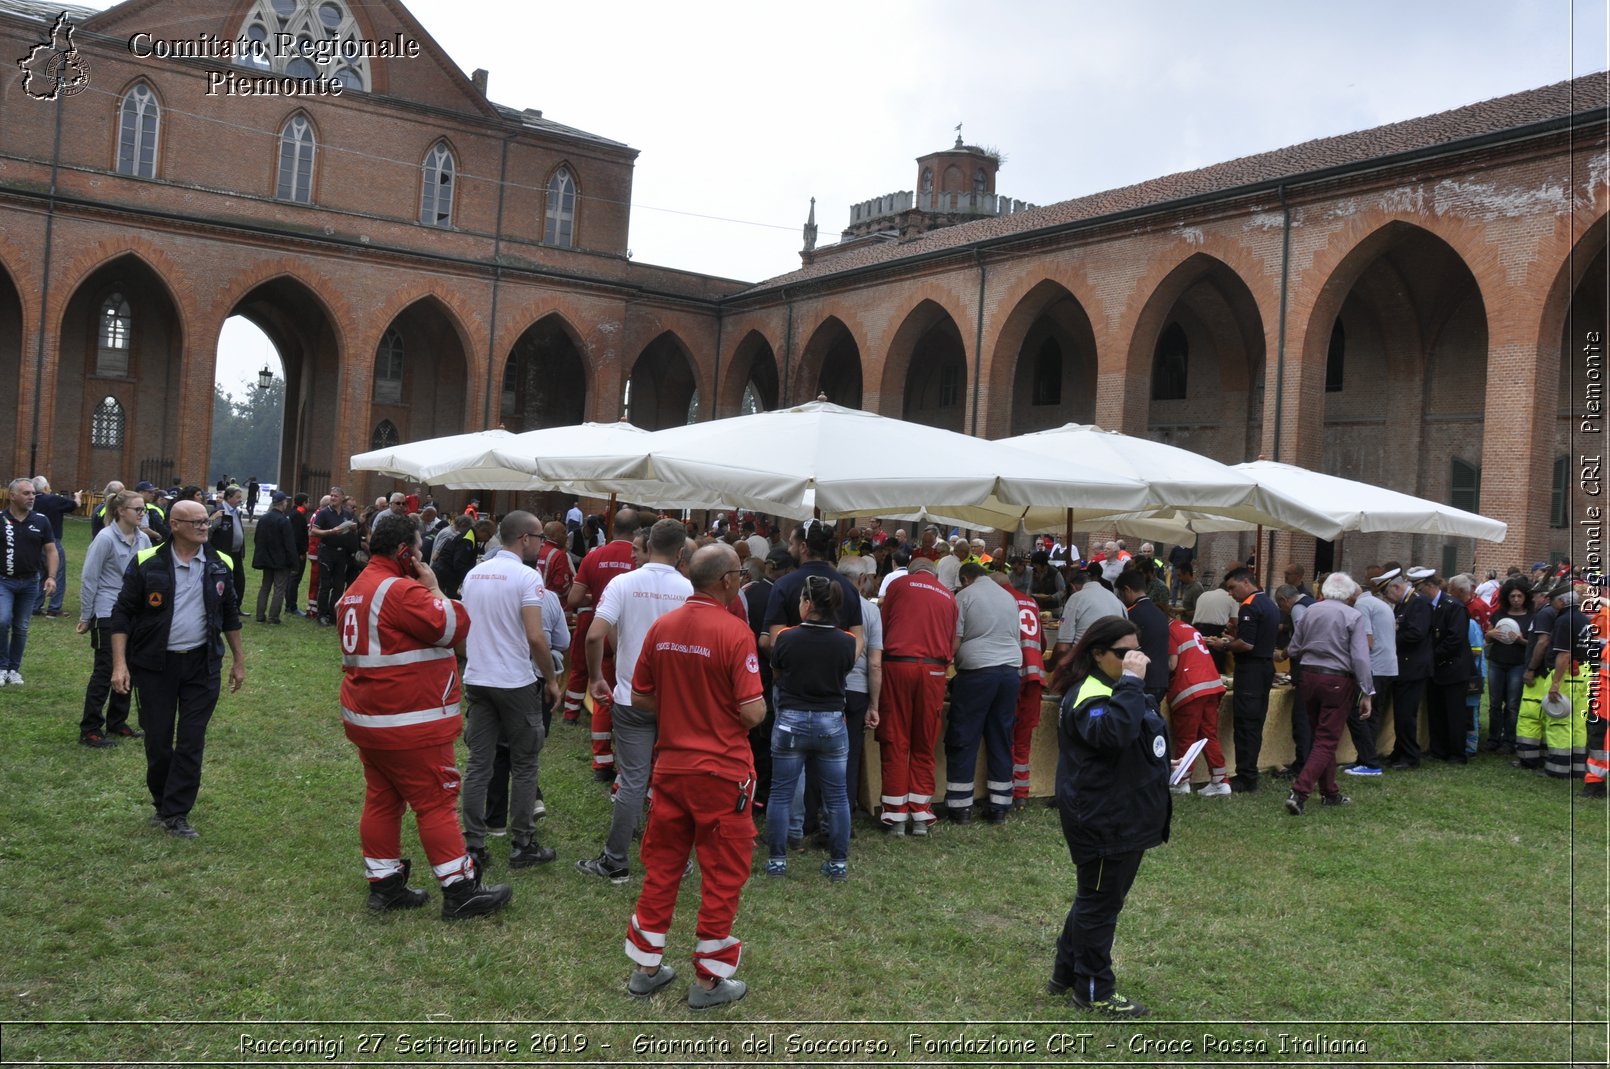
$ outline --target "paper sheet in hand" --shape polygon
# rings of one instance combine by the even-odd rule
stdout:
[[[1189,747],[1170,777],[1169,786],[1177,785],[1188,778],[1193,764],[1205,748],[1208,740],[1204,738],[1196,741]]]

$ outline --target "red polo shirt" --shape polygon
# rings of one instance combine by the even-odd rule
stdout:
[[[918,657],[950,662],[958,610],[954,598],[933,573],[921,571],[908,573],[891,583],[882,601],[881,612],[884,636],[884,657]]]
[[[696,593],[678,608],[657,619],[648,629],[632,678],[633,691],[657,696],[658,736],[654,753],[654,774],[712,774],[737,782],[755,775],[748,731],[737,716],[739,707],[763,697],[754,639],[749,627],[709,596]]]

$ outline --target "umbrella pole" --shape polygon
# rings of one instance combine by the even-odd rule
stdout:
[[[1254,548],[1252,558],[1254,577],[1262,575],[1262,561],[1263,527],[1261,523],[1256,528]],[[1267,577],[1264,577],[1263,585],[1267,588]]]
[[[1073,543],[1073,509],[1070,507],[1066,509],[1066,528],[1064,546],[1071,546]]]
[[[613,492],[610,495],[608,510],[605,517],[606,533],[606,540],[613,540],[613,522],[616,510],[617,494]]]

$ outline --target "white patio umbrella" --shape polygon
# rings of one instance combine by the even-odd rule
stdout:
[[[513,434],[501,428],[497,428],[406,443],[353,455],[348,463],[352,471],[370,471],[427,484],[493,489],[521,488],[507,485],[512,480],[520,480],[522,475],[494,466],[488,468],[487,459],[495,446],[514,438]]]
[[[1138,510],[1149,503],[1145,484],[1132,476],[1092,469],[1075,459],[1024,452],[993,442],[819,401],[795,407],[656,431],[642,452],[539,457],[535,469],[552,481],[647,479],[706,491],[742,507],[772,512],[778,503],[803,502],[807,491],[814,491],[814,505],[824,517],[928,511],[980,526],[1017,526],[1025,506],[1005,501],[1008,487],[1045,486],[1093,514]]]
[[[1287,526],[1331,540],[1346,532],[1394,532],[1469,537],[1500,543],[1507,535],[1507,524],[1447,505],[1369,484],[1273,461],[1259,460],[1233,466],[1258,482],[1267,505],[1277,512],[1289,507]],[[1324,523],[1312,521],[1316,513]]]

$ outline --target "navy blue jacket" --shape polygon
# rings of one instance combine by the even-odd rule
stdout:
[[[1399,664],[1398,679],[1401,683],[1430,679],[1433,670],[1432,611],[1429,601],[1416,592],[1411,591],[1395,609],[1397,621],[1397,648]]]
[[[172,543],[165,543],[138,553],[125,572],[123,585],[110,617],[110,632],[127,635],[126,661],[130,668],[158,672],[165,670],[175,585]],[[221,662],[225,648],[222,633],[241,630],[234,583],[232,559],[203,544],[199,551],[205,562],[203,588],[209,662]]]
[[[1108,681],[1098,673],[1069,689],[1062,703],[1058,724],[1059,750],[1056,789],[1064,836],[1074,863],[1147,849],[1168,840],[1173,805],[1167,782],[1171,768],[1167,726],[1135,676],[1122,676],[1107,694]]]

